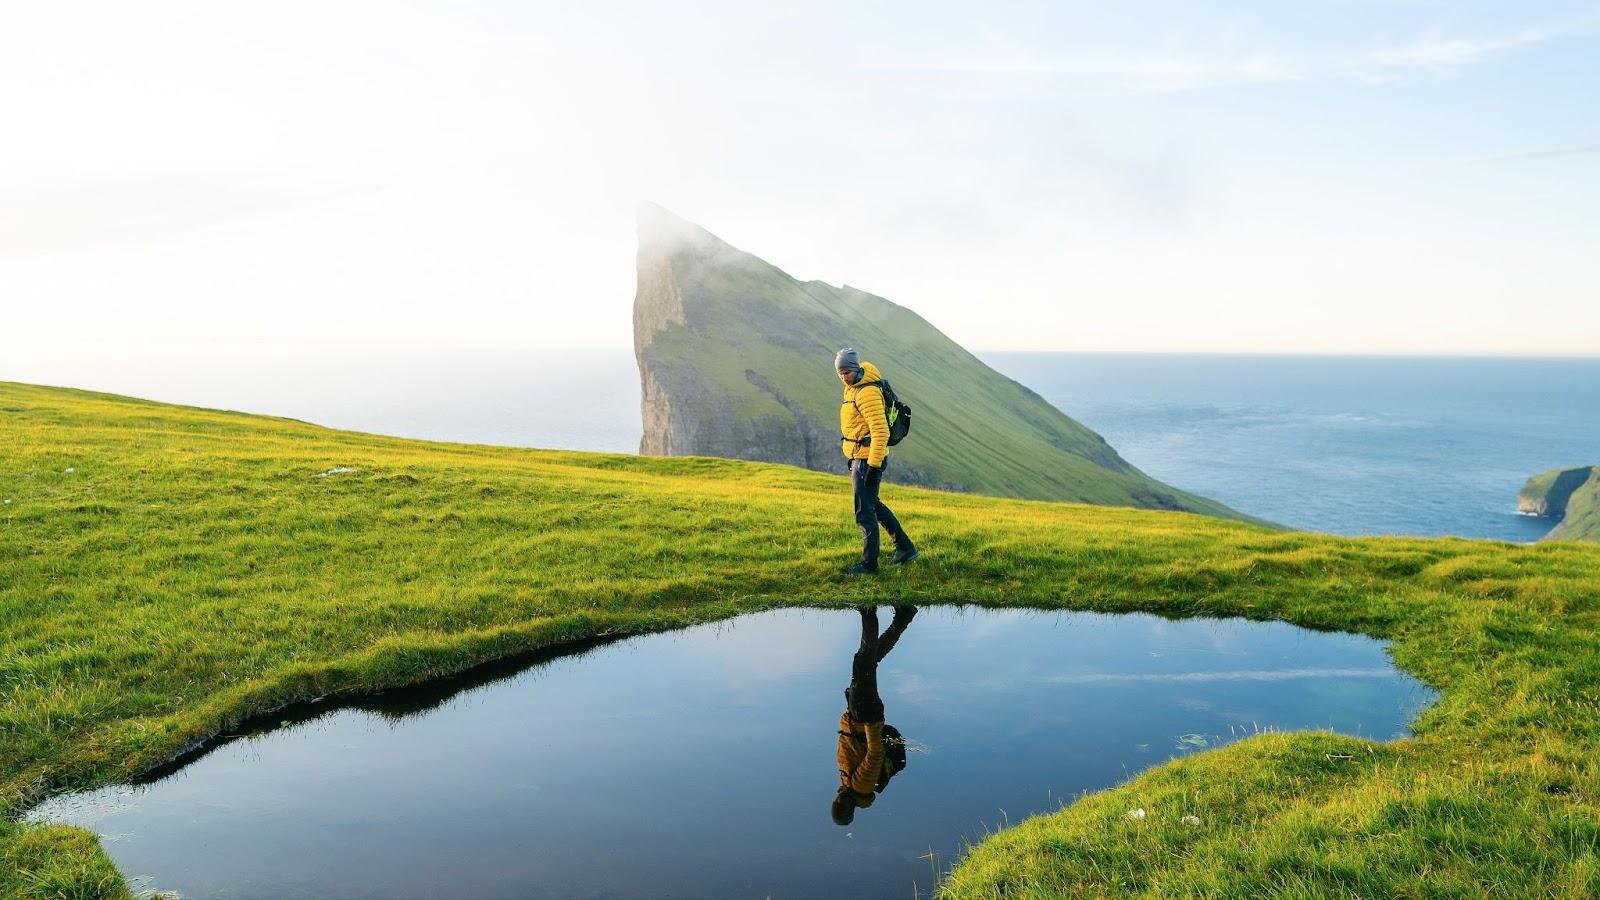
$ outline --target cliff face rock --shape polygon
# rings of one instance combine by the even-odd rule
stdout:
[[[1531,477],[1518,494],[1518,511],[1523,514],[1542,517],[1559,518],[1564,516],[1569,498],[1591,475],[1592,467],[1551,470]]]
[[[1551,470],[1532,477],[1518,494],[1518,509],[1521,513],[1560,520],[1544,540],[1600,540],[1600,466]]]
[[[880,367],[901,398],[913,407],[913,434],[894,449],[886,480],[995,495],[1195,511],[1233,518],[1246,518],[1222,505],[1155,481],[1126,462],[1098,435],[1063,414],[1032,391],[988,367],[912,311],[854,288],[800,281],[660,208],[649,204],[640,208],[634,345],[641,376],[643,433],[640,450],[645,455],[703,455],[784,463],[824,471],[843,472],[837,421],[841,390],[831,362],[838,347],[854,346]]]

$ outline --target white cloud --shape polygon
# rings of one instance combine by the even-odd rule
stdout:
[[[1326,52],[1270,49],[1215,53],[1129,51],[1120,53],[1099,52],[1041,56],[1012,48],[999,57],[964,60],[939,60],[857,64],[857,68],[902,71],[981,75],[1058,75],[1107,80],[1131,91],[1172,92],[1245,84],[1269,84],[1336,79],[1380,84],[1423,69],[1434,72],[1476,64],[1501,55],[1559,40],[1586,37],[1600,33],[1600,17],[1590,16],[1564,23],[1526,28],[1503,34],[1463,38],[1425,38],[1400,46]]]
[[[1373,67],[1400,69],[1439,69],[1475,64],[1501,54],[1558,40],[1591,36],[1600,31],[1600,18],[1592,16],[1561,24],[1531,27],[1496,36],[1423,40],[1408,46],[1374,53],[1370,61]]]
[[[1251,54],[1234,57],[1210,57],[1175,54],[1130,53],[1126,54],[1086,54],[1063,57],[1035,58],[1024,56],[990,61],[864,64],[857,68],[979,74],[1067,75],[1118,79],[1137,89],[1165,91],[1192,90],[1223,84],[1285,82],[1304,77],[1298,64],[1292,59],[1266,54]]]
[[[1579,146],[1547,148],[1510,152],[1482,157],[1481,162],[1507,162],[1575,157],[1581,156],[1600,155],[1600,144]]]
[[[162,0],[147,4],[19,5],[0,36],[0,283],[4,352],[71,353],[87,341],[270,342],[630,346],[634,203],[652,198],[800,276],[847,282],[911,306],[968,346],[1007,348],[1591,352],[1600,342],[1592,256],[1600,182],[1589,165],[1595,63],[1572,51],[1597,23],[1546,7],[1468,20],[1421,4],[1375,4],[1364,22],[1339,3],[1274,12],[1272,38],[1249,22],[1168,0],[1120,9],[849,10],[775,14],[759,3],[692,18],[658,5],[308,3],[256,7]],[[1573,158],[1569,164],[1483,166],[1493,152],[1510,159]],[[1394,91],[1325,89],[1360,82],[1402,82]],[[1272,86],[1203,95],[1181,93],[1228,85]],[[1531,14],[1562,25],[1525,28]],[[1441,171],[1439,158],[1478,164]]]

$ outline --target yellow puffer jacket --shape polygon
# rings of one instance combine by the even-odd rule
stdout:
[[[885,722],[860,723],[854,721],[846,710],[839,720],[837,758],[841,784],[857,794],[857,807],[870,807],[872,797],[880,787],[886,753],[884,738]]]
[[[846,459],[865,459],[870,467],[882,467],[888,454],[889,427],[887,422],[884,397],[881,388],[876,385],[861,387],[864,383],[881,381],[880,373],[873,363],[862,361],[863,374],[855,386],[846,385],[840,410],[841,446]]]

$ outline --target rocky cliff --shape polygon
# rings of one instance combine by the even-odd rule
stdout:
[[[1155,481],[1126,462],[1099,435],[1066,416],[1029,389],[991,369],[910,310],[852,287],[800,281],[658,206],[640,207],[633,341],[642,381],[643,454],[715,456],[785,463],[823,471],[843,472],[837,420],[841,387],[831,366],[835,350],[852,345],[876,365],[914,411],[912,436],[894,449],[886,480],[1004,496],[1195,511],[1230,518],[1247,518],[1223,505]]]
[[[1521,513],[1560,520],[1544,540],[1600,540],[1600,466],[1551,470],[1532,477],[1518,494],[1518,508]]]

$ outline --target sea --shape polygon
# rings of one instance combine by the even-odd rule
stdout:
[[[980,352],[980,358],[1102,435],[1125,459],[1160,480],[1291,528],[1345,535],[1455,536],[1525,542],[1541,538],[1553,523],[1516,514],[1515,494],[1529,475],[1552,468],[1600,463],[1600,359]],[[190,350],[132,356],[0,360],[0,380],[81,387],[171,402],[291,417],[337,428],[435,440],[634,453],[641,434],[637,369],[630,349],[396,350],[311,347]]]

